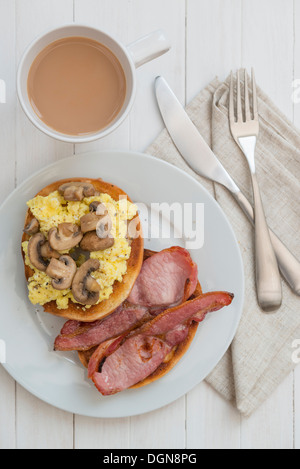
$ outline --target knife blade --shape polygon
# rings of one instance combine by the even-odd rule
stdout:
[[[205,141],[168,84],[164,78],[160,76],[155,79],[155,92],[160,112],[169,134],[182,157],[193,170],[198,174],[222,185],[229,190],[244,212],[250,221],[254,224],[254,212],[252,206],[229,174]],[[270,234],[273,246],[278,262],[281,274],[297,295],[300,295],[300,263],[296,258],[270,229]]]

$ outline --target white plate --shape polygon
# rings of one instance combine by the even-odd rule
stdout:
[[[175,400],[189,391],[212,371],[231,343],[238,325],[242,311],[244,291],[243,267],[237,242],[230,225],[217,203],[203,187],[186,173],[163,161],[143,154],[128,152],[95,152],[80,155],[58,161],[35,174],[19,186],[6,200],[0,209],[1,227],[0,233],[1,257],[0,288],[1,303],[0,322],[0,341],[6,345],[6,363],[2,364],[14,379],[34,395],[52,405],[70,412],[92,417],[123,417],[144,413],[161,407]],[[208,316],[199,327],[191,347],[178,364],[164,377],[148,386],[110,396],[103,397],[86,377],[86,371],[79,363],[76,352],[61,353],[52,351],[53,341],[64,321],[59,318],[42,312],[42,308],[36,308],[28,301],[20,244],[26,208],[26,201],[33,197],[41,188],[56,180],[70,177],[100,177],[121,187],[134,201],[148,204],[165,202],[194,203],[204,203],[205,242],[201,249],[190,251],[199,269],[199,279],[204,291],[225,290],[235,293],[234,301],[230,306]],[[145,246],[158,250],[175,244],[185,246],[185,239],[176,239],[176,228],[172,239],[145,240]],[[142,210],[141,216],[142,222],[144,214]]]

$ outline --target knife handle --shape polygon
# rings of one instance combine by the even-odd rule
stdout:
[[[283,277],[287,282],[295,293],[300,296],[300,263],[290,251],[280,240],[269,227],[270,236],[273,247],[278,263],[279,269]],[[232,192],[232,194],[246,215],[253,224],[254,222],[254,212],[252,206],[248,200],[241,191],[236,192]]]

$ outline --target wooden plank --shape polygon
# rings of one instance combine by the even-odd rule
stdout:
[[[73,416],[48,405],[31,395],[18,384],[17,389],[17,412],[16,416],[17,436],[17,447],[28,448],[35,448],[46,447],[50,448],[65,447],[72,447],[73,441]],[[21,109],[19,103],[15,102],[17,109],[16,132],[16,179],[18,184],[26,177],[47,164],[73,153],[73,146],[56,141],[44,135],[31,124]],[[46,30],[64,23],[73,22],[73,4],[72,0],[61,1],[57,0],[50,2],[43,0],[29,0],[25,2],[21,0],[16,0],[16,58],[18,62],[24,49],[34,37]]]
[[[163,30],[171,45],[170,51],[158,58],[144,65],[137,70],[137,93],[135,103],[130,118],[130,149],[137,151],[143,151],[156,137],[164,126],[161,119],[154,93],[154,81],[157,75],[161,75],[165,77],[182,103],[185,103],[185,2],[178,0],[151,0],[132,0],[130,12],[128,19],[130,32],[129,41],[133,41],[142,36],[158,29]],[[161,409],[139,416],[131,418],[130,447],[141,448],[185,448],[185,398],[183,397],[175,402]],[[170,13],[173,18],[170,22]]]
[[[229,74],[230,70],[239,67],[241,54],[241,4],[239,0],[232,0],[224,2],[220,0],[188,0],[187,4],[186,87],[186,97],[188,102],[217,75],[221,81]],[[187,448],[239,448],[240,442],[240,420],[238,414],[231,404],[225,401],[206,383],[202,383],[187,395]]]
[[[22,110],[17,100],[16,143],[16,180],[18,184],[31,174],[44,166],[62,158],[73,154],[73,145],[55,140],[47,136],[34,127]],[[16,0],[16,58],[18,63],[24,50],[31,41],[37,36],[48,30],[73,21],[73,0],[56,0],[49,2],[46,0],[29,0],[25,2],[21,0]]]
[[[293,376],[291,373],[284,381],[264,403],[248,418],[242,418],[241,427],[241,449],[293,449]]]
[[[130,447],[137,449],[184,449],[186,444],[185,439],[185,417],[186,413],[185,402],[185,397],[182,397],[171,404],[152,412],[131,418],[130,437]]]
[[[7,373],[1,365],[0,368],[0,419],[1,423],[0,428],[0,449],[15,449],[16,446],[15,443],[16,436],[15,431],[15,389],[16,385],[14,380]]]
[[[0,103],[0,132],[1,146],[0,153],[2,172],[0,188],[0,199],[1,203],[8,194],[14,189],[15,181],[15,140],[14,135],[15,113],[15,2],[10,0],[0,0],[0,44],[4,45],[0,49],[0,78],[5,84],[6,92],[5,103]],[[15,382],[1,366],[0,369],[0,422],[5,423],[0,426],[0,449],[13,449],[15,446]]]
[[[294,402],[294,409],[293,407],[294,415],[294,449],[300,449],[300,396],[299,398],[300,392],[300,368],[298,365],[294,372],[294,392],[293,396]],[[300,341],[300,336],[299,339]]]
[[[130,42],[159,29],[163,30],[167,39],[171,45],[171,49],[165,54],[144,65],[137,70],[137,92],[134,106],[130,118],[130,127],[131,131],[130,146],[133,151],[144,151],[154,140],[164,127],[154,93],[154,86],[155,78],[160,75],[165,77],[180,101],[185,105],[185,2],[181,0],[152,0],[149,4],[149,0],[132,0],[130,14],[128,18],[130,34],[129,38]],[[173,18],[170,22],[170,13]]]
[[[105,31],[113,36],[124,44],[128,44],[128,22],[129,2],[114,0],[89,0],[88,2],[84,0],[74,0],[74,18],[77,23],[87,24]],[[128,448],[129,428],[130,423],[129,419],[93,419],[75,415],[75,448]],[[104,138],[88,144],[75,145],[75,153],[79,153],[97,150],[120,149],[124,150],[129,149],[129,121],[127,118],[120,127],[111,135]]]
[[[254,67],[256,75],[257,82],[267,94],[275,103],[288,117],[292,118],[291,85],[293,77],[293,0],[265,0],[262,2],[259,0],[247,1],[243,0],[242,15],[243,20],[242,37],[242,66],[249,68]]]
[[[217,76],[220,80],[224,80],[232,70],[240,66],[241,56],[241,0],[228,0],[225,2],[221,0],[188,0],[187,5],[187,54],[186,61],[187,87],[186,98],[188,102],[203,88],[212,80]]]
[[[73,415],[58,409],[40,400],[19,386],[17,387],[16,426],[16,443],[17,449],[73,449]]]
[[[240,449],[240,415],[238,411],[205,382],[202,382],[188,394],[187,405],[187,448],[202,449]]]
[[[129,435],[130,419],[126,418],[105,419],[84,417],[82,416],[75,416],[75,433],[74,444],[76,449],[127,449],[129,446]]]
[[[128,19],[130,7],[130,2],[117,0],[74,0],[74,18],[77,23],[87,24],[104,31],[111,35],[125,45],[129,42],[128,35]],[[124,150],[129,149],[129,119],[127,118],[114,133],[106,137],[87,144],[75,144],[75,154],[89,151],[116,150]]]
[[[254,0],[250,2],[242,1],[242,65],[248,68],[254,67],[258,84],[287,116],[292,119],[293,115],[293,108],[291,98],[291,86],[293,75],[293,0],[266,0],[262,2],[258,0]],[[270,448],[291,448],[293,444],[293,408],[292,403],[293,381],[291,374],[266,402],[248,419],[242,419],[242,447],[253,448],[259,447]]]
[[[120,40],[126,45],[144,35],[160,28],[164,29],[171,39],[172,43],[172,56],[167,57],[168,54],[138,69],[138,89],[135,103],[130,116],[113,135],[89,145],[76,145],[76,153],[93,149],[105,149],[110,148],[122,150],[130,148],[141,151],[154,139],[162,127],[153,95],[153,80],[162,70],[167,71],[175,57],[181,67],[184,63],[184,19],[184,2],[171,0],[149,2],[144,0],[132,1],[109,0],[93,1],[75,0],[75,21],[88,23],[99,28],[103,28]],[[89,447],[99,447],[114,448],[137,447],[144,444],[153,445],[158,441],[157,432],[144,431],[151,426],[160,429],[169,419],[174,422],[176,428],[184,429],[184,413],[173,411],[182,405],[183,401],[169,409],[129,419],[123,419],[114,421],[98,419],[96,421],[78,416],[75,419],[75,442],[76,448]],[[166,432],[161,442],[168,447],[173,447],[174,443],[184,445],[184,431],[181,430],[179,440],[175,438],[173,432]],[[181,91],[180,98],[184,97],[184,69],[175,80],[177,90]],[[171,9],[176,23],[170,22],[168,13]],[[171,69],[170,76],[175,71]],[[144,436],[147,435],[147,444]],[[143,436],[144,442],[140,440]]]
[[[0,78],[5,83],[6,95],[6,103],[0,103],[0,125],[1,147],[0,151],[2,168],[5,168],[5,177],[2,177],[0,191],[0,197],[1,203],[14,187],[15,183],[15,134],[14,130],[15,118],[15,93],[16,81],[15,77],[16,73],[15,60],[15,1],[5,0],[1,0],[0,5],[0,42],[3,46],[0,49]]]

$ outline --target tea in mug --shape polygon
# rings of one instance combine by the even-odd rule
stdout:
[[[67,37],[51,43],[40,52],[33,62],[28,75],[27,88],[29,100],[35,112],[46,125],[59,132],[64,134],[80,136],[101,131],[115,119],[121,110],[124,103],[126,92],[126,80],[124,71],[117,57],[104,45],[94,40],[83,37]]]

